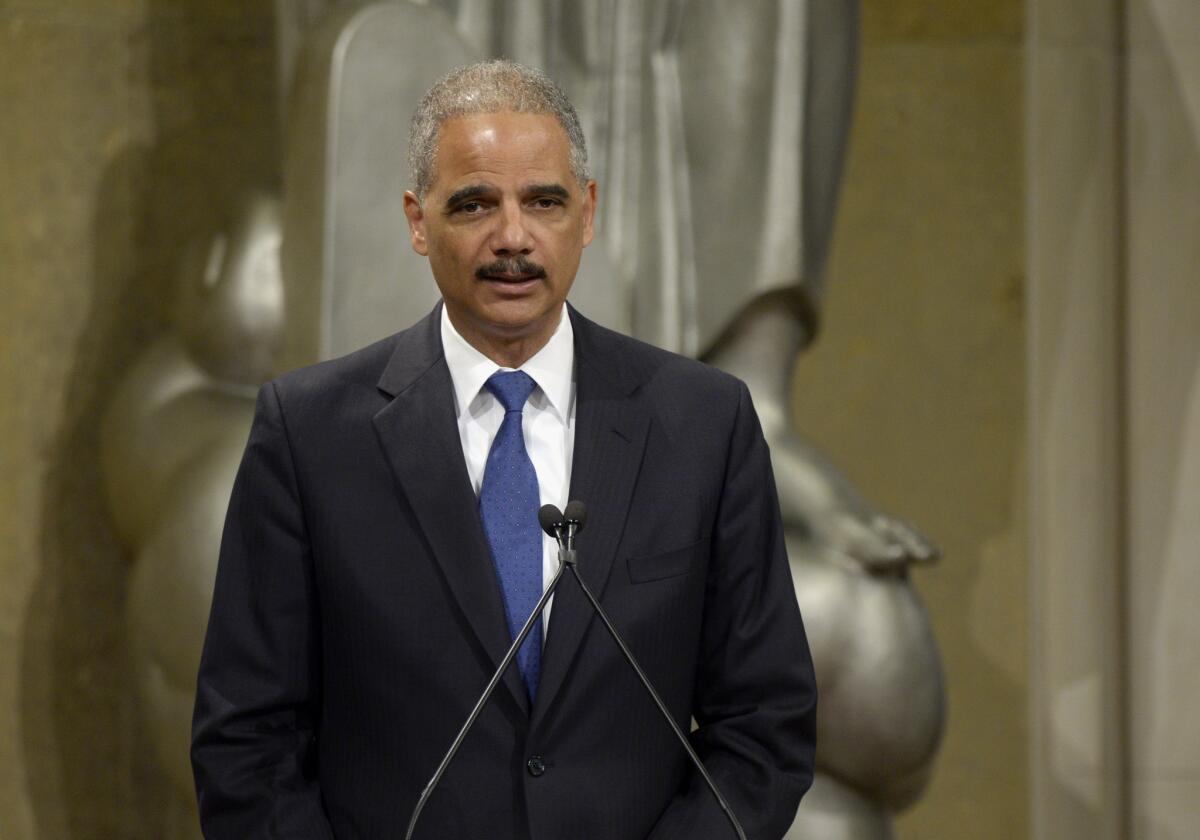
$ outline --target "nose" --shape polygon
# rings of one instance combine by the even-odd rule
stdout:
[[[497,215],[497,225],[493,233],[491,246],[493,253],[499,256],[509,256],[518,254],[529,255],[533,249],[533,241],[524,218],[523,209],[518,202],[505,202]]]

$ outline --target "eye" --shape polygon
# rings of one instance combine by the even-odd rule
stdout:
[[[476,214],[482,211],[483,205],[477,201],[469,201],[463,203],[458,207],[458,211],[465,214],[470,215]]]
[[[562,200],[552,197],[539,197],[533,201],[533,205],[539,209],[553,209],[562,206]]]

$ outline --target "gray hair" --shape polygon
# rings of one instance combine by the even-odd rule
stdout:
[[[541,71],[503,58],[458,67],[439,79],[422,98],[413,115],[409,136],[408,161],[415,193],[422,200],[433,182],[438,133],[443,123],[452,118],[472,114],[508,112],[546,114],[554,116],[565,131],[569,142],[571,171],[582,186],[589,180],[586,143],[577,113],[563,90]]]

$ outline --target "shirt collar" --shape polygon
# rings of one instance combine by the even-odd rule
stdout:
[[[564,303],[558,326],[546,345],[519,368],[533,379],[548,403],[564,422],[568,421],[574,368],[574,350],[573,329]],[[441,337],[444,354],[451,376],[455,393],[457,414],[461,416],[470,409],[489,377],[500,370],[512,370],[500,366],[472,346],[460,335],[451,322],[443,303],[441,315]],[[536,399],[537,390],[531,398]]]

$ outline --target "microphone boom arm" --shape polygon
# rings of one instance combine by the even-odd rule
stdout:
[[[560,563],[557,571],[504,657],[433,775],[421,793],[405,833],[405,840],[411,840],[419,817],[428,799],[455,756],[473,725],[534,625],[540,619],[547,603],[562,579],[564,570],[569,564],[573,569],[575,562],[575,551],[559,550]]]
[[[732,825],[740,840],[747,840],[744,830],[689,741],[678,725],[632,653],[618,633],[615,627],[577,570],[574,556],[572,556],[569,568],[577,583],[626,659],[632,667],[697,769]],[[568,551],[560,549],[560,556]],[[560,575],[564,566],[560,564]],[[571,556],[576,553],[571,549]]]

